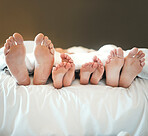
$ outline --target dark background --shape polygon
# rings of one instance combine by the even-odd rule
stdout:
[[[48,36],[53,42],[55,47],[59,47],[66,48],[70,47],[74,45],[78,46],[81,45],[88,48],[99,49],[102,45],[111,43],[120,46],[124,49],[129,49],[135,46],[138,47],[148,47],[148,0],[22,0],[0,0],[0,45],[4,44],[5,40],[16,31],[23,35],[24,40],[34,40],[34,37],[40,32],[41,32]]]

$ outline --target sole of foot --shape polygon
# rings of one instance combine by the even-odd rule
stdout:
[[[145,64],[145,60],[144,58],[145,54],[141,51],[138,51],[138,48],[133,48],[125,58],[124,64],[121,74],[119,84],[120,87],[128,88],[131,84],[135,78],[142,70]]]
[[[68,70],[70,69],[71,65],[70,63],[65,62],[61,62],[61,63],[57,65],[57,66],[53,68],[52,72],[53,86],[57,89],[59,89],[63,87],[63,79]]]
[[[75,64],[74,64],[72,59],[66,54],[61,54],[61,56],[62,62],[66,62],[70,64],[71,66],[67,72],[66,73],[63,79],[63,86],[66,87],[71,85],[73,80],[75,79]]]
[[[93,73],[91,77],[90,82],[92,84],[97,85],[99,81],[100,81],[102,77],[104,72],[104,68],[103,64],[99,58],[96,57],[98,56],[94,56],[93,61],[97,63],[97,67],[95,71]]]
[[[4,45],[4,50],[5,58],[7,65],[8,68],[11,74],[16,80],[19,85],[28,85],[30,84],[30,80],[28,72],[25,61],[26,51],[26,49],[23,42],[23,37],[18,33],[14,33],[13,36],[11,36],[7,39],[5,44]]]
[[[123,67],[124,61],[123,50],[120,48],[118,48],[113,50],[109,53],[111,54],[109,55],[105,65],[106,75],[106,85],[114,87],[118,87],[119,85],[119,79],[121,68]]]
[[[54,61],[54,47],[51,41],[52,40],[49,40],[47,36],[45,36],[42,33],[38,34],[35,38],[34,57],[35,55],[35,66],[33,82],[34,85],[42,85],[46,84],[48,77],[50,76]]]
[[[80,84],[85,85],[87,85],[89,82],[90,77],[93,72],[95,71],[98,66],[98,63],[96,62],[91,62],[83,64],[81,68],[80,69]]]

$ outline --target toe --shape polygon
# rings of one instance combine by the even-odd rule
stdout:
[[[144,62],[145,60],[145,58],[141,58],[140,61],[140,62]]]
[[[111,59],[112,56],[110,55],[109,54],[108,59]]]
[[[46,36],[44,36],[43,40],[43,44],[44,46],[48,46],[47,41],[48,41],[48,37]]]
[[[71,63],[71,67],[73,67],[74,69],[75,65],[74,63],[73,63]]]
[[[49,45],[52,43],[51,40],[47,39],[46,44]]]
[[[114,57],[117,56],[117,49],[114,49]]]
[[[114,56],[114,51],[113,50],[111,51],[109,56],[112,57]]]
[[[10,36],[9,39],[11,41],[12,45],[15,45],[15,42],[13,36]]]
[[[8,49],[10,49],[10,43],[5,43],[5,47]]]
[[[49,46],[49,48],[54,48],[52,41]]]
[[[18,33],[14,33],[13,36],[18,46],[19,45],[23,45],[23,37]]]
[[[142,62],[140,64],[143,68],[145,64],[145,62]]]
[[[97,59],[98,63],[100,63],[101,65],[102,62],[98,57],[98,61]]]
[[[51,48],[50,51],[51,54],[54,55],[54,48]]]
[[[42,41],[43,43],[44,35],[41,33],[40,33],[35,37],[35,41],[36,45],[41,45]]]
[[[6,42],[8,44],[11,46],[12,45],[10,39],[7,39]]]
[[[60,55],[62,59],[65,59],[65,54],[64,53],[60,53],[62,54]]]
[[[97,56],[94,56],[93,59],[94,62],[97,62],[97,58],[98,60]]]
[[[117,57],[122,58],[123,58],[123,52],[122,48],[119,47],[117,50]]]
[[[105,67],[102,65],[100,65],[100,68],[103,69]]]
[[[65,69],[69,69],[71,66],[71,64],[70,63],[66,63],[65,67],[67,68]]]
[[[145,54],[143,52],[139,57],[139,59],[146,57],[145,56]]]
[[[89,65],[89,64],[90,63],[86,63],[81,66],[85,67]]]
[[[93,65],[93,68],[97,68],[98,67],[98,63],[95,62]]]
[[[6,40],[10,47],[14,45],[9,38],[8,40]]]
[[[52,48],[50,47],[51,41],[50,39],[49,41],[49,39],[46,35],[44,38],[43,44],[46,46],[48,46],[48,48]]]
[[[89,62],[89,66],[92,67],[93,65],[93,63],[91,62]]]
[[[70,60],[71,59],[66,53],[66,59]]]
[[[4,45],[4,46],[7,50],[8,49],[7,44],[6,42]]]
[[[4,50],[4,55],[6,56],[8,53],[10,46],[8,46],[8,43],[5,43],[4,46],[5,47]]]
[[[138,48],[133,47],[135,48],[131,49],[131,50],[127,56],[128,57],[134,57],[137,53],[138,52]]]
[[[61,67],[65,64],[62,62],[58,65]]]
[[[69,62],[72,63],[73,63],[73,61],[70,57]]]
[[[143,52],[141,50],[134,56],[137,58],[139,58],[142,54]]]
[[[109,57],[106,61],[106,63],[107,65],[110,61]]]
[[[56,67],[57,69],[61,67],[62,66],[64,65],[60,63],[60,65],[59,63]]]

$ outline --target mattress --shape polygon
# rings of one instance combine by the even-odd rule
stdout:
[[[105,86],[105,79],[103,79],[96,85],[82,85],[79,83],[79,79],[77,79],[73,82],[71,86],[59,89],[55,89],[50,78],[49,79],[46,85],[32,85],[32,76],[30,76],[31,82],[30,86],[25,86],[17,85],[15,79],[6,71],[0,69],[0,136],[122,136],[147,136],[148,134],[148,80],[141,78],[136,78],[133,82],[129,88],[115,87]]]

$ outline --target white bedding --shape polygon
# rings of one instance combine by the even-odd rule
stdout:
[[[58,90],[54,88],[51,81],[46,85],[40,85],[18,86],[13,78],[9,75],[2,71],[0,73],[0,136],[48,136],[52,135],[61,136],[67,136],[71,135],[76,136],[115,136],[122,131],[126,132],[132,136],[147,136],[148,132],[148,80],[137,78],[128,89],[117,87],[113,88],[105,85],[105,81],[103,80],[97,85],[80,85],[78,79],[73,82],[72,86],[63,88]]]
[[[98,85],[80,85],[78,79],[73,82],[72,86],[59,89],[54,88],[50,79],[46,85],[36,85],[22,86],[18,86],[15,81],[13,77],[0,70],[0,136],[67,136],[111,136],[129,136],[148,136],[148,80],[139,78],[136,78],[132,84],[128,89],[117,87],[113,88],[105,85],[105,79],[101,80]],[[2,64],[3,59],[0,58],[0,63]]]

